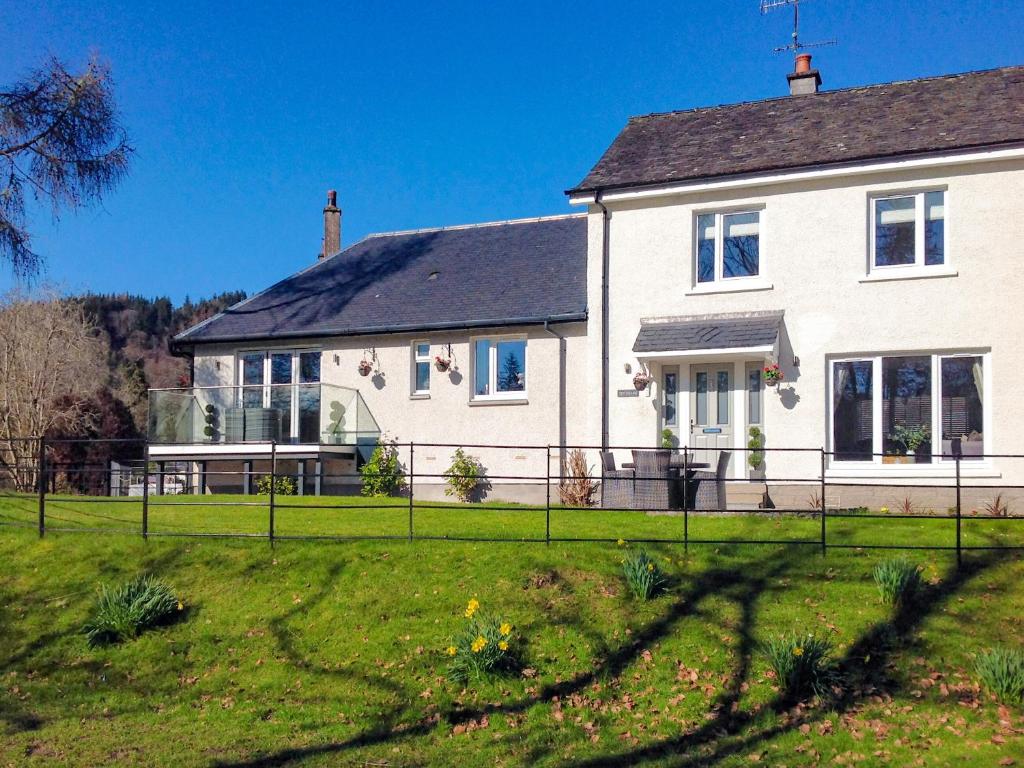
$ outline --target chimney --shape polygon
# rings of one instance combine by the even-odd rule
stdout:
[[[811,55],[804,53],[796,56],[795,71],[786,76],[789,83],[791,96],[817,93],[822,80],[817,69],[811,69]]]
[[[324,234],[322,250],[319,255],[319,259],[333,256],[341,251],[341,209],[337,207],[337,194],[335,190],[328,190],[327,195],[327,206],[323,209],[324,219]]]

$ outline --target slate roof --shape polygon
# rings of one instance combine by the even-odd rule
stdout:
[[[690,319],[681,318],[664,321],[643,321],[632,350],[638,354],[657,352],[679,352],[710,349],[726,349],[771,346],[776,344],[783,316],[783,312],[768,312],[749,315],[731,315],[703,316]]]
[[[444,229],[373,235],[176,336],[175,344],[333,335],[350,335],[435,329],[510,325],[586,319],[586,272],[587,238],[585,214]]]
[[[898,82],[706,108],[633,117],[585,178],[568,193],[720,177],[921,154],[1024,143],[1024,65],[947,76]]]

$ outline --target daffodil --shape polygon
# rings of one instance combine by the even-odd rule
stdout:
[[[648,572],[653,572],[655,567],[653,563],[649,562],[648,561],[647,568]]]
[[[446,649],[447,655],[452,656],[456,655],[457,651],[456,647],[454,646],[450,646]]]
[[[480,605],[479,601],[475,598],[469,600],[465,613],[465,618],[471,618],[476,612],[479,609]]]
[[[621,539],[621,538],[617,540],[617,546],[621,547],[625,545],[625,540]]]
[[[793,655],[799,657],[803,655],[804,651],[802,647],[797,647],[793,649]]]
[[[881,507],[880,511],[882,514],[886,514],[889,513],[889,509],[890,508],[882,506],[884,507]]]
[[[478,635],[476,639],[471,643],[471,649],[474,653],[478,653],[485,648],[488,642],[482,635]]]
[[[510,635],[512,626],[507,622],[501,624],[499,628],[500,633],[505,636]]]
[[[179,600],[177,603],[177,610],[181,612],[184,608],[183,602]]]
[[[498,646],[501,651],[507,651],[509,647],[509,645],[507,641],[503,640],[498,642]]]

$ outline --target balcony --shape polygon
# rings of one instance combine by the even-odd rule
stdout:
[[[227,445],[276,442],[283,445],[315,445],[362,446],[375,443],[380,435],[379,427],[358,390],[324,383],[205,387],[149,390],[148,438],[153,445]]]

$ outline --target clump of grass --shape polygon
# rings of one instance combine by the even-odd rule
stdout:
[[[464,615],[467,620],[446,651],[451,658],[448,674],[450,680],[461,683],[514,669],[517,665],[517,658],[514,646],[513,628],[509,622],[479,612],[480,603],[474,598],[469,601]]]
[[[814,695],[824,699],[836,678],[836,671],[831,657],[832,645],[830,639],[809,634],[805,636],[787,636],[769,639],[761,645],[760,652],[769,664],[782,691],[786,697],[798,700]]]
[[[1003,702],[1011,704],[1024,704],[1024,652],[1018,649],[994,648],[978,654],[975,665],[976,672],[983,686]]]
[[[905,606],[911,603],[922,586],[921,571],[920,567],[903,557],[888,558],[877,565],[873,571],[874,579],[883,602],[893,605]]]
[[[636,598],[643,600],[648,600],[663,590],[667,583],[667,579],[656,563],[643,549],[637,552],[628,554],[623,560],[623,572],[628,586]]]
[[[168,585],[153,577],[142,575],[115,587],[102,586],[91,617],[83,629],[90,647],[120,642],[135,638],[146,629],[168,622],[184,607]]]

